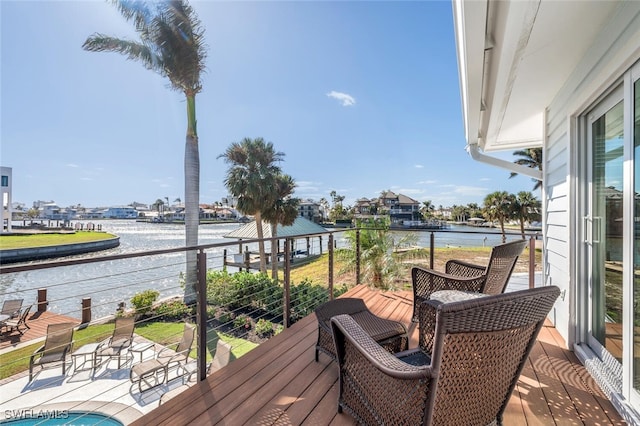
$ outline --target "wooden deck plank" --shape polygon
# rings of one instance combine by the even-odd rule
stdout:
[[[32,310],[27,317],[26,323],[30,328],[25,331],[22,336],[18,332],[6,333],[0,334],[0,350],[4,350],[34,340],[45,337],[48,325],[53,324],[65,323],[69,322],[76,325],[80,324],[80,320],[66,316],[57,314],[47,311],[39,313]]]
[[[309,413],[313,411],[318,403],[337,381],[338,373],[337,364],[329,360],[329,357],[324,357],[316,364],[317,368],[322,368],[322,373],[312,379],[313,380],[305,390],[287,407],[283,411],[280,416],[274,424],[283,426],[300,424],[305,420]]]
[[[315,315],[310,315],[245,355],[136,421],[133,425],[173,425],[177,424],[204,425],[216,424],[279,425],[303,424],[314,425],[351,425],[355,422],[350,415],[337,413],[337,366],[321,353],[319,362],[314,361],[313,352],[317,337],[317,324]],[[569,424],[574,425],[625,424],[614,408],[552,326],[544,326],[524,369],[507,407],[504,424],[531,425]],[[410,340],[413,348],[417,343],[418,328],[410,321],[413,306],[407,300],[407,292],[387,293],[371,290],[364,286],[355,286],[344,297],[360,297],[375,314],[402,322],[410,328]]]
[[[539,341],[548,357],[546,361],[550,376],[552,371],[559,383],[563,386],[579,416],[585,425],[615,424],[615,419],[610,418],[608,414],[610,411],[601,406],[601,401],[595,396],[602,391],[596,386],[597,390],[593,387],[587,385],[585,381],[581,380],[581,372],[582,366],[574,361],[578,361],[568,355],[569,351],[559,346],[556,339],[552,336],[549,327],[543,327]]]
[[[190,424],[204,412],[210,418],[218,418],[217,408],[220,406],[225,407],[230,403],[233,407],[245,400],[233,401],[226,398],[238,389],[250,396],[253,389],[253,383],[254,377],[266,369],[268,374],[269,367],[282,361],[279,355],[288,352],[297,346],[303,338],[317,332],[317,323],[312,316],[308,316],[289,329],[277,335],[270,340],[270,345],[263,344],[227,366],[211,375],[204,381],[192,386],[193,390],[189,389],[154,410],[153,424],[160,425]],[[199,395],[189,401],[190,410],[178,410],[182,394],[193,392]],[[243,387],[247,381],[251,383]],[[228,412],[224,408],[222,412]],[[214,411],[209,409],[215,407]]]

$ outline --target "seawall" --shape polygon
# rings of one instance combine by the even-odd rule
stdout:
[[[114,237],[114,238],[89,242],[27,248],[0,250],[0,264],[4,264],[37,260],[61,257],[92,252],[105,250],[118,247],[120,243],[120,237]]]

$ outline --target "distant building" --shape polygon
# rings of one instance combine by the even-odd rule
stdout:
[[[57,204],[53,203],[48,203],[42,205],[40,209],[40,217],[51,220],[61,220],[66,221],[71,220],[76,218],[76,210],[69,208],[60,208]]]
[[[12,232],[12,168],[3,166],[0,167],[1,181],[2,207],[2,232]]]
[[[103,214],[103,218],[114,219],[135,219],[138,217],[138,213],[136,209],[132,207],[128,206],[118,206],[114,207],[110,207],[105,210]]]
[[[312,200],[307,200],[299,202],[298,210],[299,216],[304,218],[312,222],[316,223],[320,223],[323,219],[320,204]]]
[[[389,214],[391,224],[402,224],[406,221],[412,221],[421,219],[420,208],[420,202],[402,194],[396,194],[391,191],[384,191],[378,201]]]

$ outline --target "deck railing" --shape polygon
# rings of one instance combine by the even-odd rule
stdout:
[[[83,327],[104,323],[123,313],[136,313],[136,333],[146,324],[168,320],[186,320],[197,324],[197,378],[202,381],[207,375],[207,363],[220,333],[238,336],[235,349],[244,352],[240,345],[254,346],[242,337],[249,326],[253,331],[252,336],[257,340],[256,325],[259,320],[268,336],[268,323],[273,324],[273,333],[289,326],[298,319],[311,313],[317,305],[331,298],[338,287],[361,283],[360,245],[356,244],[356,265],[353,274],[338,274],[336,267],[336,250],[347,248],[343,233],[353,232],[358,243],[361,229],[333,229],[323,233],[265,239],[268,254],[270,244],[277,244],[280,250],[277,286],[268,280],[251,281],[252,288],[242,288],[225,275],[225,271],[254,270],[256,259],[249,256],[257,250],[257,239],[140,252],[109,255],[93,254],[89,257],[78,257],[54,261],[0,266],[1,299],[24,299],[24,306],[35,304],[33,312],[51,311],[58,315],[73,318]],[[499,243],[500,234],[469,231],[432,230],[423,232],[424,248],[428,248],[430,267],[435,264],[438,243],[456,234],[460,245],[468,246],[483,245],[491,246]],[[326,282],[312,284],[291,281],[291,272],[295,266],[307,260],[305,256],[327,256]],[[197,253],[197,303],[194,309],[185,309],[179,301],[184,292],[183,278],[188,250]],[[526,234],[530,241],[529,252],[530,285],[533,281],[537,234]],[[139,298],[133,307],[130,300],[146,290],[159,291],[159,300]],[[90,336],[76,342],[76,348],[89,342],[97,336]],[[28,333],[16,341],[12,340],[9,344],[27,344]],[[181,331],[173,336],[165,336],[165,340],[179,340]],[[508,239],[522,238],[520,233],[508,233]],[[0,339],[0,353],[11,349],[10,345],[3,346]],[[24,365],[29,359],[24,358],[12,361]],[[242,262],[235,262],[235,255],[243,255]],[[479,235],[488,235],[491,240],[479,239]],[[295,245],[301,241],[305,242],[301,250]],[[222,300],[227,301],[225,306],[214,305]],[[223,282],[216,289],[216,280]]]

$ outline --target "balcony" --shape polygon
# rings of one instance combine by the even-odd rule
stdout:
[[[354,424],[350,415],[337,413],[337,367],[322,353],[318,362],[314,362],[314,348],[317,337],[317,323],[313,314],[293,318],[287,301],[283,307],[283,331],[234,360],[227,366],[208,375],[199,370],[197,376],[204,380],[194,382],[185,390],[161,405],[158,398],[165,392],[178,386],[176,381],[138,394],[129,384],[129,366],[110,370],[109,377],[102,370],[95,379],[73,372],[62,378],[59,371],[41,377],[28,384],[24,373],[13,375],[0,382],[0,408],[4,413],[46,406],[70,408],[85,407],[111,415],[127,424],[139,425],[154,424],[311,424],[315,425]],[[51,262],[47,265],[2,267],[2,276],[10,277],[22,270],[29,270],[32,287],[24,287],[14,294],[5,294],[5,298],[20,297],[33,300],[44,285],[50,284],[48,300],[50,306],[61,306],[62,301],[72,297],[83,301],[79,310],[62,309],[52,312],[41,304],[42,313],[30,316],[31,329],[18,339],[0,339],[0,359],[12,351],[41,340],[48,323],[70,320],[89,328],[110,318],[104,309],[111,309],[130,285],[159,286],[169,293],[178,294],[183,290],[176,282],[174,268],[183,269],[185,248],[76,261]],[[625,424],[612,405],[549,322],[542,331],[505,412],[505,424]],[[358,271],[344,283],[334,279],[333,248],[340,232],[328,232],[323,249],[330,256],[327,282],[331,287],[355,282],[343,296],[362,298],[374,314],[410,325],[410,348],[418,344],[417,328],[410,321],[413,300],[411,290],[387,291],[375,290],[359,283]],[[195,349],[200,370],[205,364],[203,356],[211,345],[211,335],[224,332],[209,313],[200,313],[189,320],[202,324]],[[237,248],[238,242],[198,247],[199,259],[211,270],[221,269],[224,262],[220,253]],[[533,284],[535,275],[521,272],[513,275],[507,291],[523,288]],[[38,274],[50,272],[52,268],[64,272],[65,282],[44,282]],[[84,274],[82,267],[98,263],[102,275],[94,278]],[[161,321],[153,317],[136,323],[136,339],[141,339],[145,321]],[[72,284],[73,294],[55,295],[56,287]],[[284,287],[289,286],[290,266],[285,255],[284,270]],[[81,290],[97,279],[104,292]],[[92,319],[85,301],[93,298],[94,317],[98,311],[97,319]],[[522,263],[530,268],[534,262],[522,255]],[[435,251],[432,245],[429,249],[433,264]],[[248,312],[249,306],[242,306],[237,312]],[[311,235],[311,252],[317,251]],[[305,312],[312,311],[312,305],[304,306]],[[256,242],[244,241],[245,246]],[[288,249],[292,244],[281,244]]]

